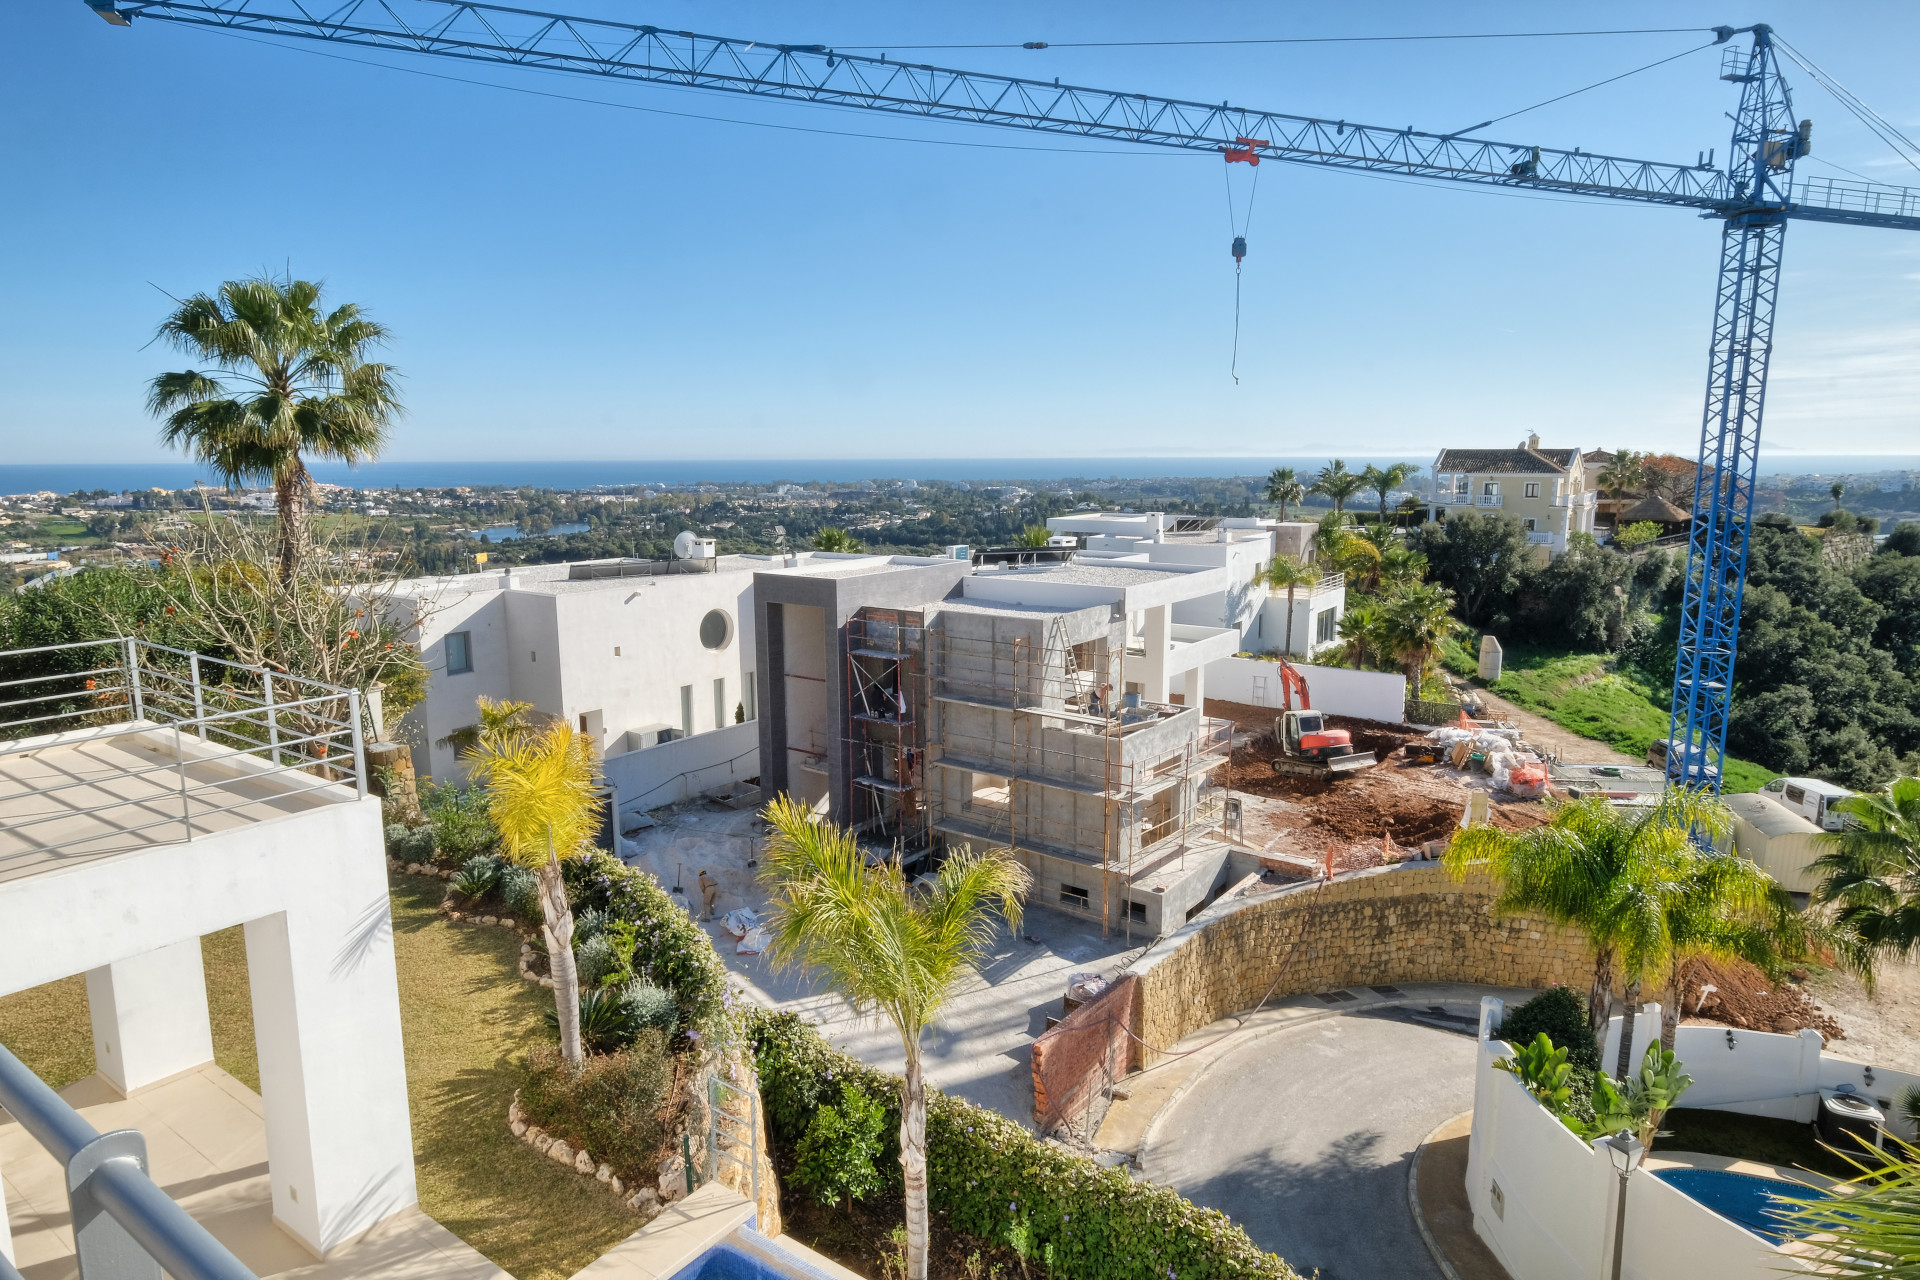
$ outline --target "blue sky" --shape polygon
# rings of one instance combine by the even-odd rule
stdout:
[[[1531,199],[1263,164],[1244,278],[1239,385],[1228,376],[1234,292],[1221,161],[1082,143],[1118,154],[1000,149],[1061,144],[1027,134],[345,50],[368,61],[667,111],[877,135],[846,137],[612,108],[438,79],[157,23],[111,29],[75,0],[9,6],[0,53],[0,293],[0,455],[17,462],[163,458],[140,404],[145,380],[181,359],[147,343],[166,298],[264,269],[317,277],[393,326],[410,412],[389,456],[416,459],[1425,454],[1440,444],[1506,444],[1534,429],[1553,444],[1695,450],[1718,229],[1684,211]],[[1460,128],[1690,47],[1694,36],[1647,35],[1574,40],[916,53],[928,62],[1423,129]],[[565,10],[766,40],[838,46],[1741,25],[1757,16],[1703,4],[1050,5],[706,4],[552,0]],[[1765,439],[1776,450],[1908,454],[1920,438],[1920,235],[1801,224],[1791,228]],[[1497,126],[1489,136],[1677,162],[1726,144],[1733,97],[1710,50]],[[1920,8],[1792,3],[1759,15],[1898,126],[1920,132]],[[1920,184],[1803,74],[1789,70],[1799,114],[1815,119],[1815,155],[1888,182]]]

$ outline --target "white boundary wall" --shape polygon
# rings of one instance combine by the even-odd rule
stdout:
[[[1605,1280],[1609,1276],[1619,1180],[1607,1155],[1572,1133],[1531,1096],[1517,1079],[1491,1065],[1511,1052],[1508,1044],[1485,1036],[1489,1016],[1498,1017],[1497,1000],[1484,1003],[1466,1185],[1477,1231],[1515,1280]],[[1812,1269],[1799,1259],[1712,1212],[1642,1169],[1628,1180],[1626,1245],[1622,1273],[1631,1280],[1748,1280],[1781,1272],[1804,1272]]]
[[[1314,708],[1336,714],[1397,724],[1405,723],[1406,678],[1401,675],[1295,663],[1308,685]],[[1250,705],[1280,707],[1282,702],[1278,663],[1256,659],[1229,657],[1210,662],[1204,671],[1208,696]]]
[[[1819,1033],[1808,1028],[1793,1036],[1705,1026],[1681,1026],[1676,1033],[1675,1053],[1695,1082],[1683,1099],[1684,1106],[1731,1111],[1809,1123],[1816,1118],[1822,1095],[1845,1085],[1876,1103],[1887,1116],[1889,1131],[1910,1141],[1915,1139],[1915,1126],[1894,1113],[1894,1104],[1903,1088],[1920,1083],[1920,1074],[1878,1067],[1824,1053]]]
[[[757,721],[752,720],[604,759],[604,778],[613,791],[616,816],[684,801],[701,793],[761,774]]]

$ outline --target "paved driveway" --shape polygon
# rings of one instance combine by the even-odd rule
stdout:
[[[1197,1202],[1226,1212],[1256,1241],[1308,1276],[1318,1267],[1321,1280],[1382,1280],[1386,1277],[1440,1278],[1412,1220],[1407,1201],[1407,1168],[1418,1142],[1442,1122],[1472,1107],[1474,1036],[1464,1020],[1456,1031],[1384,1010],[1326,1019],[1260,1038],[1214,1063],[1157,1119],[1143,1155],[1146,1175]]]

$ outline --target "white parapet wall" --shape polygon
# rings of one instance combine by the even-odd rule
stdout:
[[[417,1201],[380,802],[340,786],[308,789],[287,811],[196,836],[28,871],[0,880],[0,996],[85,973],[100,1073],[116,1089],[129,1094],[212,1059],[212,1045],[198,940],[205,934],[244,924],[274,1220],[316,1254],[323,1254]],[[247,793],[271,801],[272,778]]]
[[[1314,708],[1334,714],[1398,724],[1404,723],[1407,679],[1403,675],[1295,663],[1297,669],[1306,680]],[[1206,692],[1211,697],[1258,706],[1280,707],[1283,701],[1277,662],[1229,656],[1209,663],[1205,669]]]
[[[753,720],[634,751],[610,756],[604,762],[604,778],[613,791],[616,816],[684,801],[733,782],[760,776],[759,725]]]

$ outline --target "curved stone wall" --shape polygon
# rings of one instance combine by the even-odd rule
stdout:
[[[1148,950],[1128,971],[1139,979],[1134,1018],[1142,1066],[1151,1065],[1161,1050],[1199,1028],[1272,997],[1352,986],[1423,982],[1456,982],[1515,987],[1542,987],[1559,982],[1584,993],[1592,978],[1592,952],[1581,933],[1527,917],[1496,917],[1493,913],[1494,885],[1480,874],[1458,883],[1436,864],[1414,862],[1353,873],[1328,882],[1295,886],[1220,903]]]

